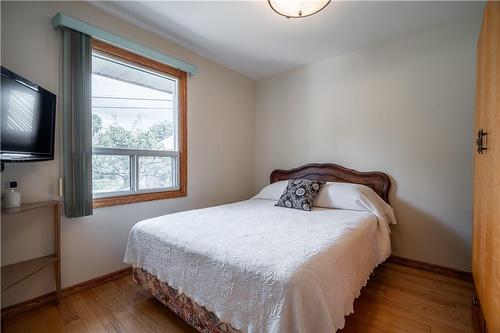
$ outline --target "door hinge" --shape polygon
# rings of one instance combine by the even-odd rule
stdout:
[[[487,150],[486,144],[485,141],[485,137],[486,137],[488,133],[483,130],[485,129],[480,129],[477,134],[476,144],[477,146],[477,152],[482,155],[483,151]]]

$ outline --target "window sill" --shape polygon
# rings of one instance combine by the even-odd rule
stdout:
[[[138,203],[148,201],[168,199],[181,197],[185,197],[187,195],[184,189],[179,190],[148,193],[135,194],[123,196],[119,196],[102,198],[97,198],[93,200],[93,208],[100,208],[134,203]]]

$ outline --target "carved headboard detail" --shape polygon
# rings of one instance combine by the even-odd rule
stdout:
[[[284,180],[302,178],[302,179],[321,180],[336,182],[343,182],[360,184],[365,185],[371,188],[383,199],[389,204],[389,200],[388,196],[390,187],[390,179],[384,172],[362,172],[346,168],[336,164],[326,163],[314,163],[301,166],[293,169],[287,170],[276,169],[271,173],[270,178],[271,183]]]

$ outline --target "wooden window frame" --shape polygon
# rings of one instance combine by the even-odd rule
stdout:
[[[156,192],[140,193],[128,195],[99,198],[94,198],[92,207],[97,208],[156,200],[175,198],[187,196],[187,73],[156,61],[109,44],[93,38],[92,43],[92,48],[98,51],[136,64],[142,67],[146,67],[178,78],[178,124],[179,176],[179,188],[175,190],[160,191]]]

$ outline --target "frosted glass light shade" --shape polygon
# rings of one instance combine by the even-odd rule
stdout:
[[[270,7],[277,13],[288,18],[300,18],[312,15],[322,10],[329,4],[331,0],[268,0]]]

